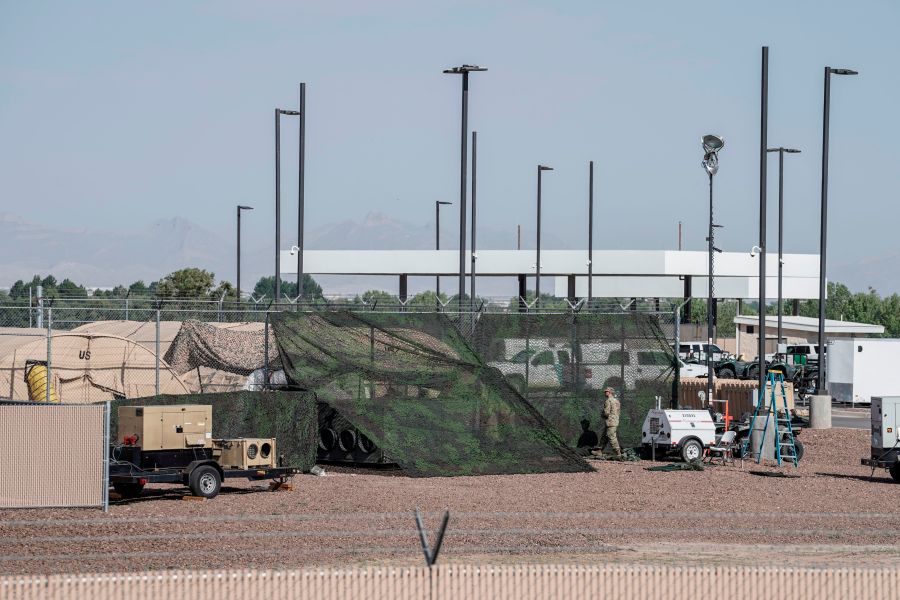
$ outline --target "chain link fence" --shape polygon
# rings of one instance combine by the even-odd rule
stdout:
[[[557,430],[569,447],[586,446],[602,433],[602,389],[615,387],[623,407],[619,436],[624,445],[637,445],[644,413],[657,402],[677,404],[678,374],[673,346],[679,335],[678,304],[636,298],[628,301],[545,299],[539,304],[524,298],[465,300],[455,305],[406,302],[386,295],[378,298],[342,297],[273,305],[202,300],[136,298],[43,300],[32,307],[0,303],[0,398],[41,402],[87,403],[164,395],[179,395],[286,387],[287,383],[270,322],[275,314],[323,314],[396,315],[396,323],[439,315],[443,322],[453,325],[487,367],[495,368]],[[342,427],[360,439],[353,426],[335,415]],[[345,453],[359,458],[357,446]],[[339,443],[332,449],[340,455]]]

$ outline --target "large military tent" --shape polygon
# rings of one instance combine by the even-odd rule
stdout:
[[[154,394],[156,387],[156,356],[153,350],[138,342],[114,335],[68,332],[52,334],[50,341],[51,365],[51,380],[63,403],[89,403],[124,398],[134,398]],[[6,354],[0,357],[0,396],[16,400],[28,400],[28,389],[25,380],[26,365],[31,361],[46,362],[48,351],[47,337],[19,336],[21,343],[14,345],[10,339],[6,340]],[[160,361],[160,392],[166,394],[183,394],[191,392],[181,377],[164,362]]]

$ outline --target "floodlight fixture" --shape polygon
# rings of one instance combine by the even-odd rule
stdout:
[[[474,65],[469,65],[465,64],[460,66],[446,69],[442,72],[445,74],[461,74],[465,73],[474,72],[486,71],[489,69]]]
[[[711,134],[707,134],[702,137],[702,146],[704,151],[704,155],[702,165],[711,177],[717,173],[718,167],[718,153],[724,146],[724,138]]]
[[[858,71],[853,70],[849,69],[837,68],[829,68],[829,70],[832,74],[839,75],[857,75]]]

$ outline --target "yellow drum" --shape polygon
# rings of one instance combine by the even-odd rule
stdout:
[[[49,401],[55,403],[59,403],[60,399],[56,390],[48,380],[48,371],[46,363],[37,361],[27,361],[25,368],[25,379],[28,388],[29,400],[36,402],[43,402],[47,401],[47,386],[50,385]]]

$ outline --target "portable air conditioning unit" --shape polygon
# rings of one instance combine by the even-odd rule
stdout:
[[[220,439],[214,440],[214,448],[222,453],[217,456],[218,463],[224,468],[243,469],[250,469],[260,467],[276,467],[276,440],[272,438],[237,438],[233,439]]]

